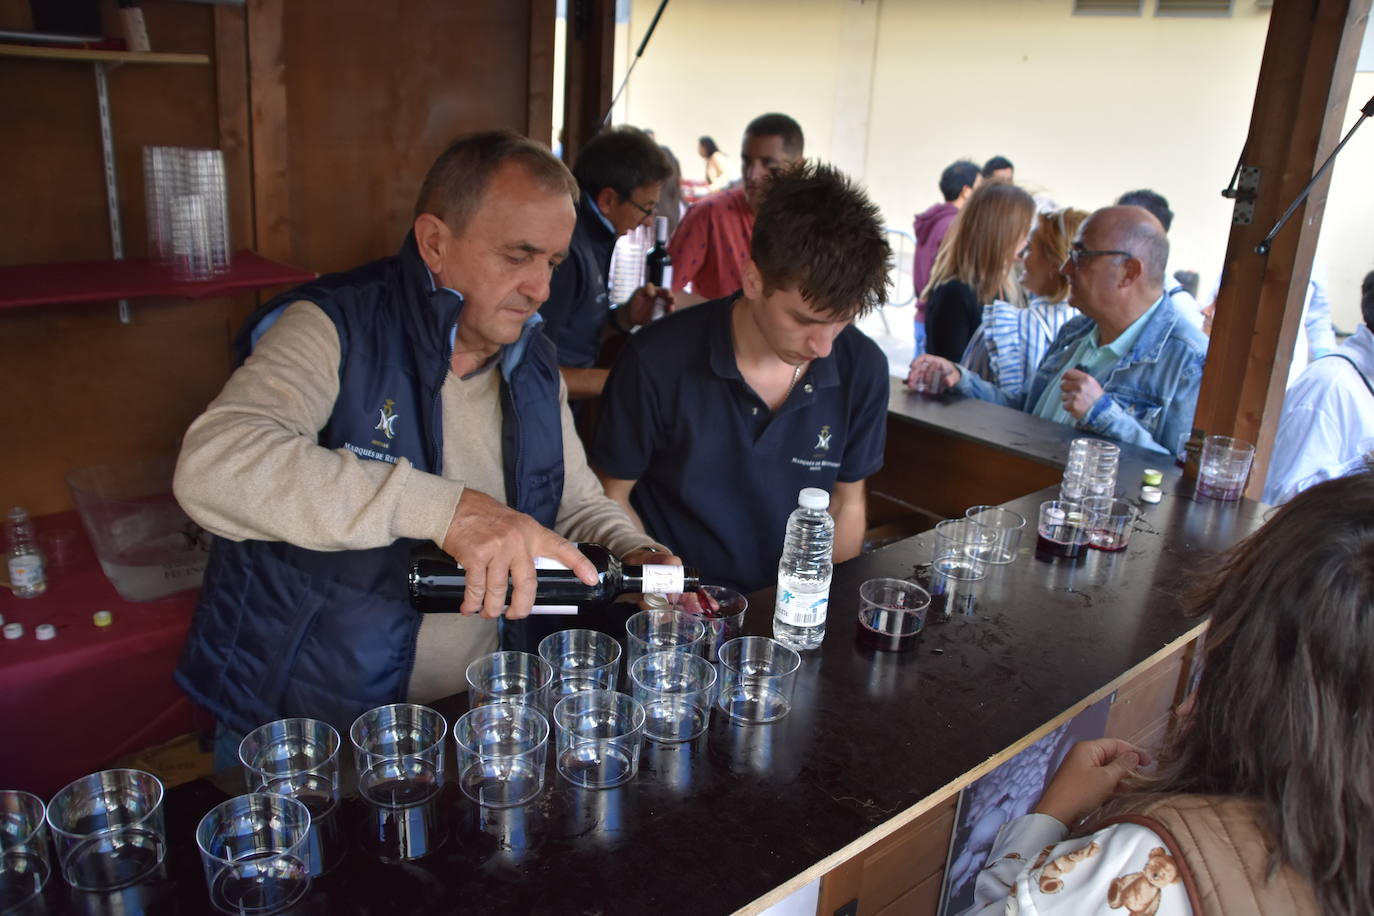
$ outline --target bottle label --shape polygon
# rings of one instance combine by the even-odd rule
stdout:
[[[42,558],[36,554],[25,554],[8,557],[8,564],[9,580],[12,586],[17,589],[27,589],[42,584],[44,580],[44,572]]]
[[[539,556],[534,558],[534,565],[536,570],[566,570],[570,568],[559,561],[550,558]]]
[[[643,591],[647,593],[670,594],[679,594],[683,592],[685,587],[684,572],[683,566],[658,564],[644,564],[643,568]]]
[[[579,613],[579,607],[575,605],[534,605],[531,609],[531,615],[574,615]]]
[[[662,277],[661,288],[669,290],[673,288],[672,284],[673,280],[673,266],[667,265],[662,268]]]
[[[830,584],[828,577],[820,590],[803,592],[794,590],[782,582],[779,582],[775,614],[776,618],[785,624],[800,627],[816,627],[825,621],[827,614]]]

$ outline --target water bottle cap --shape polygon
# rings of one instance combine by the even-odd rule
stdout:
[[[24,628],[22,624],[17,622],[12,622],[4,625],[3,632],[5,638],[10,640],[22,638],[24,632]]]
[[[830,500],[830,493],[820,488],[809,487],[803,489],[799,492],[798,503],[803,508],[815,510],[828,508]]]
[[[56,630],[54,626],[50,624],[41,624],[36,627],[35,635],[38,640],[50,640],[56,637]]]
[[[92,616],[94,625],[98,627],[107,627],[111,625],[113,621],[113,615],[107,610],[98,610]]]

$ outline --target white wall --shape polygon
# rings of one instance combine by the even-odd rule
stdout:
[[[1004,155],[1016,162],[1018,182],[1059,202],[1088,209],[1108,204],[1123,191],[1148,186],[1168,196],[1175,213],[1172,267],[1197,270],[1210,285],[1224,258],[1232,204],[1218,194],[1231,178],[1247,130],[1269,16],[1250,0],[1235,0],[1233,16],[1212,18],[1072,16],[1072,0],[672,0],[625,93],[624,121],[650,128],[679,155],[686,177],[703,177],[695,139],[710,133],[734,159],[744,124],[766,110],[786,111],[804,126],[808,155],[838,160],[866,182],[890,226],[910,228],[913,215],[938,199],[938,173],[955,158]],[[1374,159],[1373,125],[1349,146],[1333,182],[1320,252],[1329,267],[1335,321],[1349,331],[1358,320],[1358,281],[1374,264],[1374,179],[1353,164]],[[658,0],[633,0],[624,38],[632,54],[658,5]],[[878,7],[872,66],[855,66],[855,54],[862,54],[863,22]],[[856,163],[852,136],[841,142],[834,131],[867,121],[866,158]],[[1374,74],[1360,74],[1352,92],[1352,113],[1374,92]],[[854,112],[867,99],[867,119]]]

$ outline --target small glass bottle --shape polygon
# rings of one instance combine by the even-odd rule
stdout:
[[[38,547],[32,524],[26,511],[21,507],[13,507],[9,513],[7,523],[8,545],[8,576],[15,597],[30,598],[43,594],[46,589],[46,580],[42,555]]]

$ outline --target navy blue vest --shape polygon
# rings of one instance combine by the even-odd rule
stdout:
[[[416,541],[402,540],[371,550],[319,552],[279,542],[216,539],[176,678],[189,695],[232,729],[243,732],[280,717],[303,716],[327,720],[343,733],[357,715],[375,706],[403,701],[412,670],[420,615],[409,607],[406,584],[409,554]],[[346,273],[326,276],[274,299],[249,318],[234,345],[238,363],[248,356],[259,324],[297,299],[315,302],[332,318],[340,339],[339,397],[316,442],[329,449],[348,448],[364,460],[408,460],[420,471],[442,473],[443,439],[440,397],[451,354],[450,333],[463,306],[459,296],[434,286],[410,235],[398,254]],[[554,523],[563,488],[562,439],[558,370],[553,346],[536,326],[528,326],[519,342],[500,353],[503,455],[508,503],[550,528]]]

